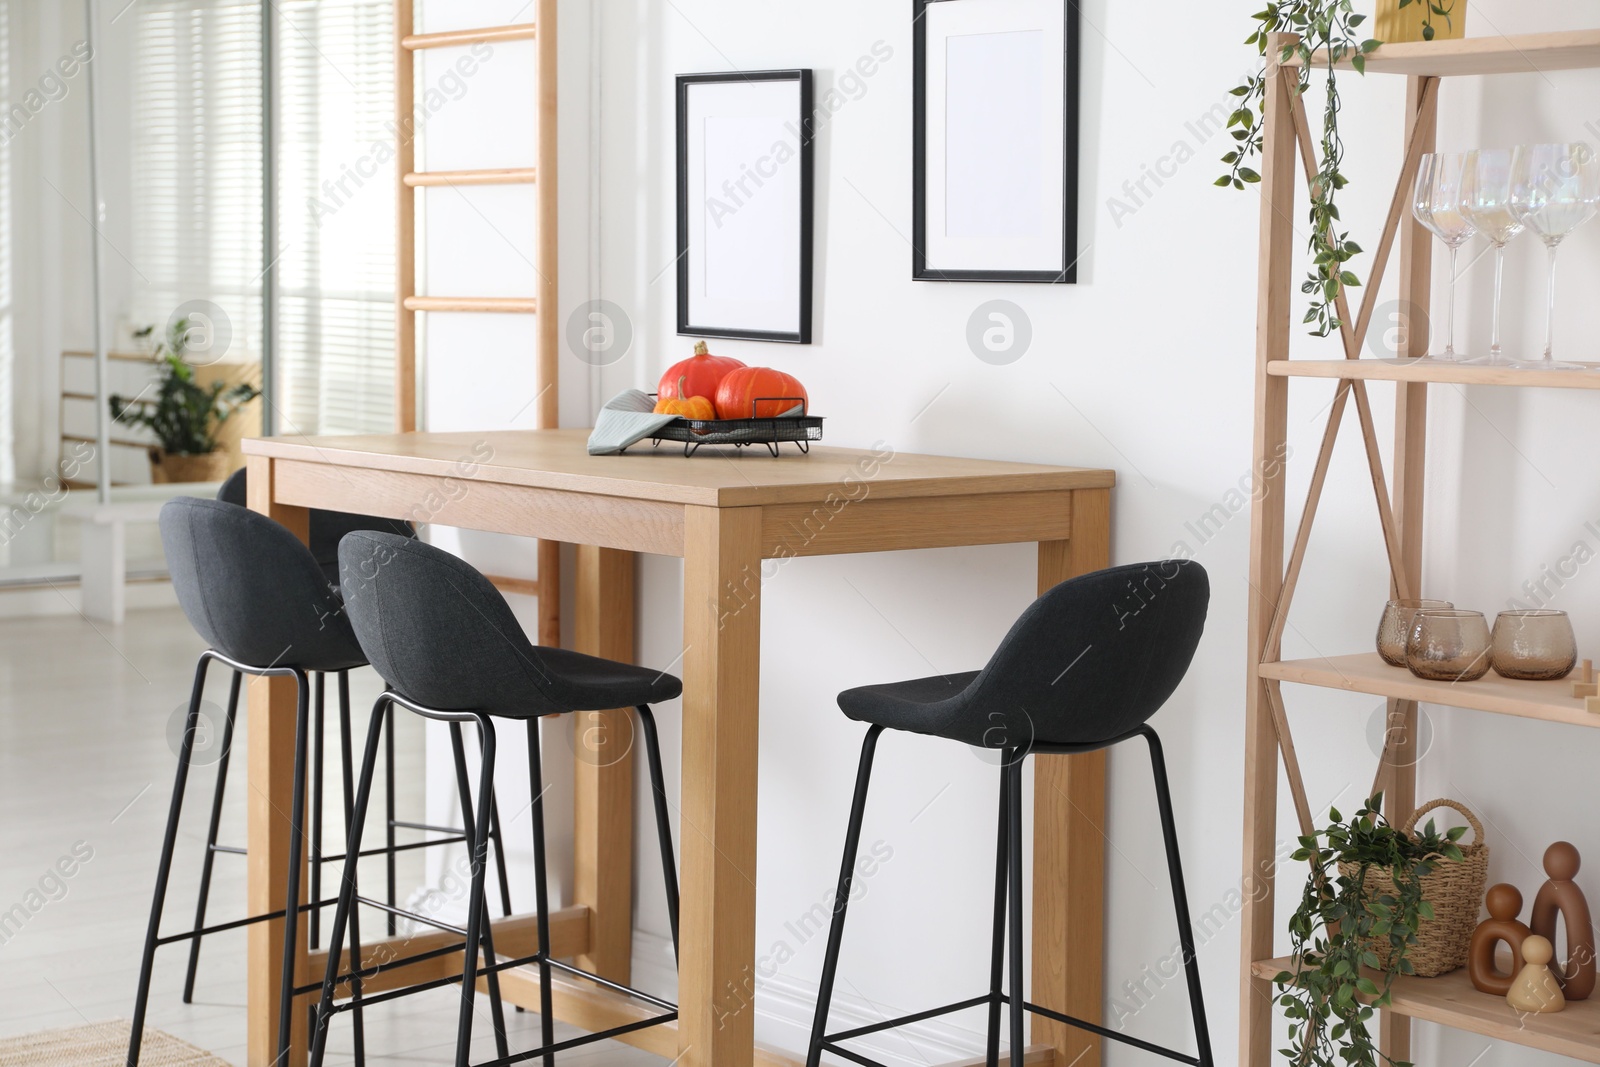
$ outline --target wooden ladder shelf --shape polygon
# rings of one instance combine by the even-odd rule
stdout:
[[[1254,467],[1260,487],[1252,514],[1246,772],[1241,1067],[1267,1067],[1274,1062],[1274,978],[1289,963],[1275,958],[1274,881],[1280,759],[1302,835],[1312,833],[1314,822],[1281,689],[1286,682],[1387,698],[1388,730],[1371,792],[1384,790],[1386,814],[1399,823],[1416,807],[1415,748],[1419,702],[1571,725],[1600,726],[1564,683],[1507,682],[1494,677],[1459,686],[1425,682],[1383,663],[1375,653],[1314,660],[1282,661],[1282,643],[1339,435],[1354,401],[1396,597],[1415,596],[1421,578],[1427,389],[1430,383],[1600,389],[1600,373],[1571,371],[1532,375],[1489,366],[1397,362],[1362,356],[1381,283],[1398,246],[1400,303],[1424,309],[1431,305],[1431,237],[1409,217],[1409,195],[1423,155],[1434,150],[1441,77],[1600,67],[1600,30],[1384,46],[1368,57],[1368,74],[1393,73],[1408,78],[1404,159],[1358,313],[1353,316],[1342,291],[1337,302],[1343,360],[1289,359],[1296,277],[1297,180],[1317,174],[1313,139],[1293,66],[1270,66],[1263,121],[1260,290],[1257,331]],[[1561,1014],[1520,1018],[1500,999],[1475,992],[1461,972],[1439,979],[1401,978],[1380,1026],[1383,1052],[1394,1059],[1410,1060],[1412,1018],[1600,1064],[1600,1000],[1573,1003]],[[1290,381],[1330,379],[1336,388],[1297,529],[1289,542],[1285,466]],[[1397,389],[1393,478],[1385,473],[1367,383],[1392,381]],[[1402,357],[1428,354],[1427,318],[1409,323]],[[1268,57],[1279,55],[1282,41],[1268,44]]]
[[[520,314],[537,316],[534,426],[542,430],[559,427],[559,325],[552,311],[558,307],[557,72],[556,0],[536,0],[533,23],[421,34],[414,33],[415,0],[398,0],[396,7],[396,129],[401,132],[398,143],[396,415],[399,432],[413,432],[418,428],[417,363],[418,313]],[[419,51],[528,40],[537,42],[537,145],[535,167],[419,172],[416,165],[416,55]],[[525,297],[434,296],[417,294],[417,198],[430,190],[498,185],[533,185],[537,192],[537,294]],[[560,645],[560,543],[537,541],[537,580],[492,578],[503,591],[535,595],[538,605],[537,641],[544,645]]]

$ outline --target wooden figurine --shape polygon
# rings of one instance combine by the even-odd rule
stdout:
[[[1597,681],[1594,661],[1586,659],[1582,664],[1581,680],[1573,682],[1573,695],[1578,698],[1589,698],[1600,697],[1600,681]]]
[[[1553,967],[1563,986],[1566,1000],[1585,1001],[1595,991],[1597,978],[1596,940],[1589,907],[1584,895],[1574,880],[1581,866],[1581,855],[1571,843],[1557,841],[1544,855],[1544,867],[1550,878],[1536,896],[1529,924],[1533,933],[1555,944],[1558,919],[1565,925],[1569,959]]]
[[[1479,925],[1472,936],[1468,964],[1469,978],[1477,991],[1503,997],[1510,993],[1513,983],[1524,967],[1523,944],[1533,931],[1518,920],[1523,906],[1523,896],[1517,888],[1508,884],[1497,884],[1488,891],[1486,902],[1491,918]],[[1500,972],[1496,965],[1496,953],[1500,942],[1506,943],[1512,951],[1513,964],[1510,974]]]
[[[1506,999],[1512,1008],[1519,1012],[1542,1014],[1555,1013],[1564,1010],[1566,1002],[1559,983],[1548,965],[1553,957],[1554,949],[1550,941],[1534,933],[1525,940],[1523,949],[1526,963],[1516,978]]]

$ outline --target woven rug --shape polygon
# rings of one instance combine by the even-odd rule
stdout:
[[[42,1032],[15,1038],[0,1039],[0,1067],[125,1067],[131,1025],[125,1019],[73,1028]],[[146,1029],[140,1060],[141,1067],[229,1067],[226,1061],[159,1031]]]

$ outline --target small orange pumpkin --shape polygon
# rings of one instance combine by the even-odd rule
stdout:
[[[711,400],[704,396],[694,396],[684,397],[687,387],[685,379],[680,376],[676,396],[660,396],[653,410],[657,414],[669,414],[692,420],[710,420],[716,418],[716,412]]]

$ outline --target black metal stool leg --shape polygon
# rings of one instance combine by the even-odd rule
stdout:
[[[281,1063],[289,1050],[294,1006],[295,962],[299,931],[299,904],[301,892],[301,871],[305,856],[306,793],[310,710],[310,684],[305,672],[295,669],[294,676],[297,693],[297,703],[293,798],[291,808],[290,852],[284,922],[284,935],[280,993],[280,1009],[277,1060]]]
[[[1023,921],[1022,762],[1023,752],[1010,749],[1006,754],[1009,828],[1008,845],[1010,916],[1010,979],[1009,983],[1010,1039],[1009,1057],[1011,1067],[1023,1067],[1025,1053],[1024,1032],[1025,1003],[1023,977],[1024,948],[1023,943]]]
[[[387,933],[390,938],[396,936],[398,919],[393,910],[397,904],[397,846],[396,825],[397,814],[396,793],[396,771],[394,707],[391,703],[387,713],[390,717],[389,728],[385,737],[385,752],[386,770],[385,779],[386,831],[386,902],[391,910],[387,914]]]
[[[325,674],[317,671],[314,675],[314,688],[311,735],[309,740],[312,763],[310,786],[311,807],[309,873],[309,900],[314,904],[321,900],[321,868],[323,852],[323,795],[325,760]],[[307,914],[308,945],[314,950],[320,946],[321,917],[320,908],[313,906]]]
[[[492,814],[494,806],[493,775],[483,774],[481,788],[488,791],[480,795],[479,803],[484,812],[480,818],[474,819],[461,724],[453,721],[449,725],[464,831],[477,857],[479,841],[484,845],[483,861],[487,863],[487,846],[492,834]],[[504,1007],[500,997],[498,973],[491,970],[486,977],[498,1057],[503,1059],[509,1055],[504,1018]],[[484,913],[479,934],[488,966],[492,968],[496,961],[493,945],[491,922]],[[493,724],[485,717],[481,729],[493,734]],[[476,895],[484,891],[479,885],[471,904],[476,905],[486,903]],[[475,966],[463,974],[475,974]],[[465,979],[475,984],[475,978]],[[487,912],[486,905],[480,911]],[[476,956],[475,950],[468,955]]]
[[[679,956],[679,888],[657,728],[652,710],[648,705],[641,705],[636,708],[644,736],[648,766],[651,780],[658,839],[664,876],[666,897],[676,961]]]
[[[193,746],[209,659],[203,654],[197,664],[183,738],[181,742],[175,781],[157,874],[155,890],[149,918],[131,1027],[127,1067],[137,1067],[142,1044],[142,1033],[152,977],[154,959],[179,825]]]
[[[312,1032],[310,1067],[321,1067],[325,1052],[327,1029],[331,1017],[347,923],[356,906],[358,864],[348,861],[343,867],[340,892],[329,944],[328,959],[322,991]],[[375,704],[372,712],[360,777],[356,790],[346,849],[351,856],[359,853],[380,745],[386,722],[392,727],[390,698],[385,693]]]
[[[1004,995],[1004,961],[1006,938],[1007,894],[1009,883],[1008,849],[1007,844],[1010,830],[1009,811],[1009,776],[1007,768],[1002,767],[1000,778],[999,805],[999,822],[996,841],[996,865],[990,989],[985,1067],[998,1067],[998,1054],[1001,1008]]]
[[[1186,977],[1201,1067],[1213,1067],[1212,1051],[1185,884],[1182,872],[1178,841],[1163,747],[1153,728],[1146,726],[1140,729],[1149,745],[1181,946],[1184,957]]]
[[[228,773],[231,749],[243,675],[235,670],[232,675],[229,698],[223,727],[221,752],[217,765],[217,773],[208,825],[206,848],[203,861],[194,927],[197,931],[204,928]],[[192,1003],[202,937],[197,935],[190,941],[190,950],[182,1001],[186,1004]]]
[[[856,862],[860,835],[876,743],[884,727],[874,725],[869,729],[863,742],[838,885],[833,910],[807,1059],[807,1067],[818,1067],[820,1060],[850,894]]]
[[[353,865],[359,862],[359,849],[351,846],[354,834],[354,795],[355,787],[352,752],[352,730],[348,671],[339,671],[338,686],[340,724],[340,748],[343,794],[345,865]],[[364,1012],[361,1000],[361,956],[358,905],[349,912],[352,983],[353,1047],[357,1067],[364,1065]]]
[[[490,808],[492,801],[496,742],[493,725],[487,715],[477,714],[482,753],[477,818],[472,819],[470,810],[464,812],[471,841],[471,885],[464,950],[464,963],[456,1057],[457,1067],[470,1067],[473,1014],[479,951],[484,927],[487,922],[485,892]],[[489,977],[490,995],[499,1006],[497,983],[492,970]],[[503,1021],[496,1019],[497,1036],[502,1044],[500,1057],[505,1058]],[[452,723],[453,738],[460,738],[457,724]],[[458,773],[463,765],[458,741]],[[490,964],[494,963],[491,949]]]
[[[507,862],[504,849],[499,810],[496,798],[491,797],[491,818],[489,830],[499,887],[502,915],[508,917],[513,913],[509,887],[507,869]]]
[[[550,943],[545,831],[543,797],[542,768],[539,719],[529,719],[527,723],[533,848],[534,854],[540,987],[541,1048],[548,1048],[554,1044],[552,974],[549,962]],[[554,1067],[554,1054],[547,1053],[541,1058],[545,1067]]]

